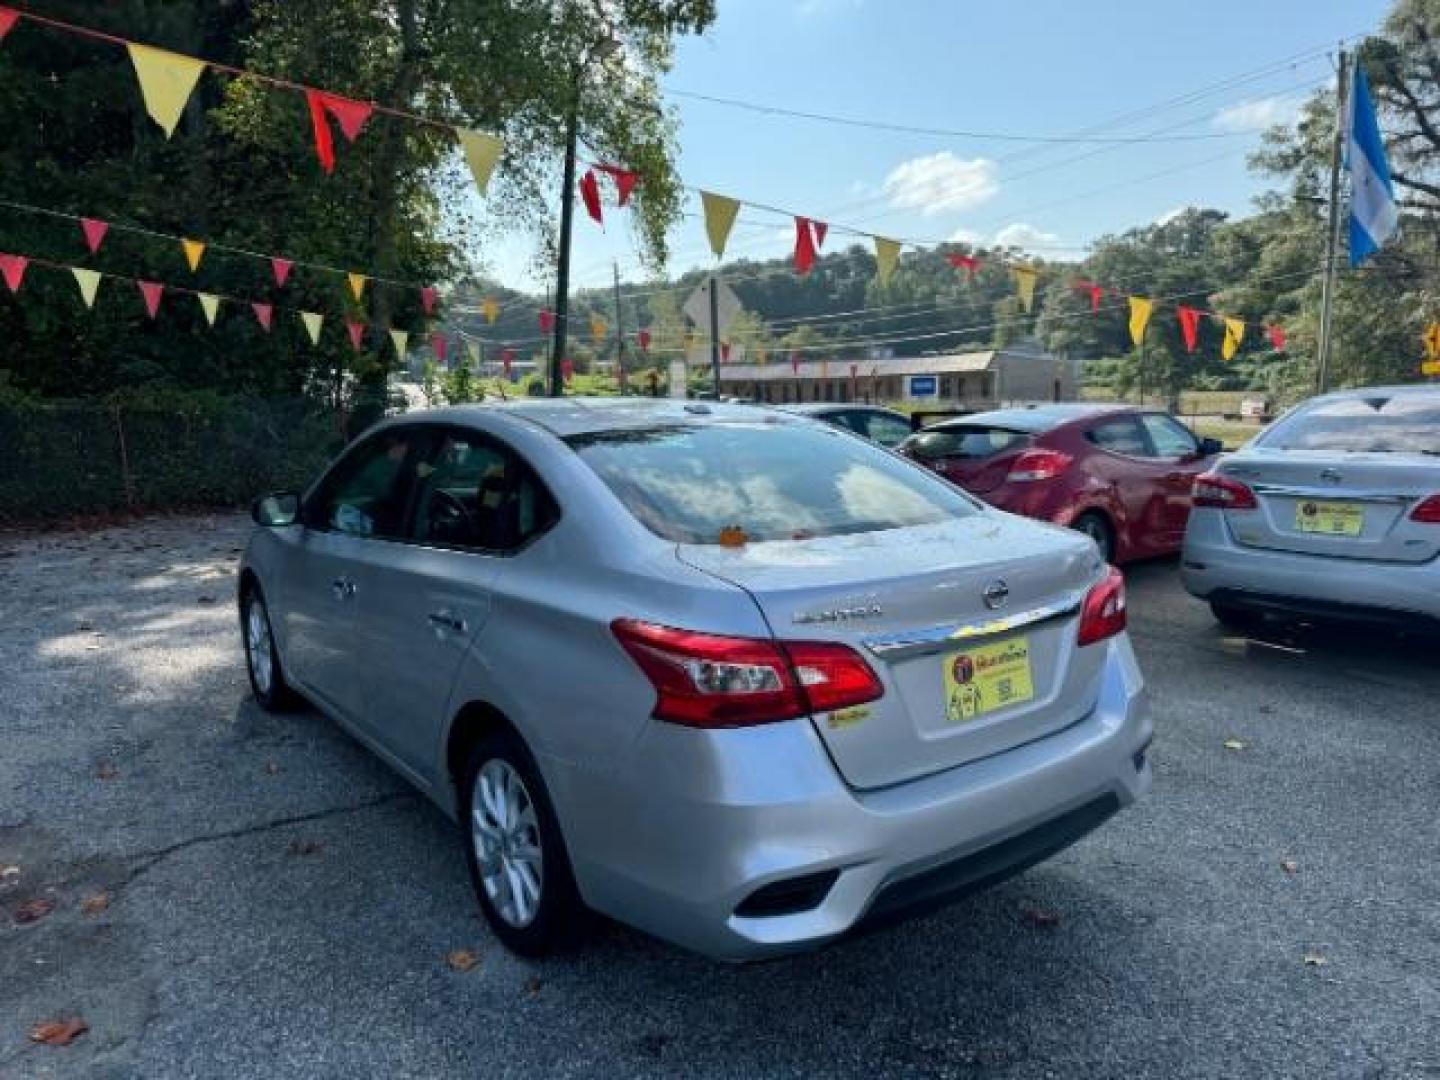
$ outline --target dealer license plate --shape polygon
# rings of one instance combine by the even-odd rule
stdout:
[[[1364,508],[1357,503],[1308,500],[1302,500],[1296,507],[1296,528],[1301,532],[1315,534],[1352,537],[1361,535],[1364,525]]]
[[[1028,637],[1020,636],[950,654],[942,660],[947,721],[962,722],[1032,699],[1034,694]]]

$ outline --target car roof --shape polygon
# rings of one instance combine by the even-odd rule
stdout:
[[[776,410],[746,405],[711,401],[638,397],[567,397],[563,398],[522,398],[505,402],[463,405],[442,409],[409,412],[395,419],[400,422],[449,422],[463,425],[481,415],[496,415],[526,421],[560,437],[609,431],[640,430],[666,426],[745,422],[780,423],[795,422],[794,418],[778,415]]]
[[[1440,384],[1432,383],[1421,383],[1362,387],[1334,391],[1309,399],[1305,404],[1316,401],[1333,400],[1352,400],[1379,397],[1404,396],[1431,396],[1440,395]]]
[[[774,405],[778,410],[799,415],[823,415],[834,412],[847,411],[863,411],[876,412],[904,418],[904,414],[897,411],[880,406],[859,402],[795,402]]]
[[[1029,433],[1037,433],[1050,430],[1067,423],[1119,413],[1137,412],[1133,406],[1117,403],[1065,402],[1025,407],[1002,409],[972,414],[932,425],[926,430],[944,430],[948,428],[980,425],[997,427]]]

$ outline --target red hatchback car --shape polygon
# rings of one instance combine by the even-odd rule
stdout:
[[[1208,469],[1222,447],[1217,440],[1199,438],[1168,414],[1114,406],[1067,403],[980,413],[930,426],[906,440],[898,450],[1000,509],[1074,528],[1091,536],[1106,559],[1114,563],[1176,552],[1181,547],[1190,510],[1192,479]]]

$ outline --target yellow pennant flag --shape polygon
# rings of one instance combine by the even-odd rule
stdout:
[[[606,321],[598,315],[592,314],[590,320],[590,327],[592,338],[596,343],[602,342],[605,338],[608,327]]]
[[[877,264],[877,269],[879,280],[882,286],[886,286],[897,264],[900,248],[900,242],[891,239],[875,236],[874,241]]]
[[[406,357],[409,333],[402,330],[391,329],[389,333],[395,349],[397,357],[402,360]]]
[[[187,263],[192,272],[197,271],[206,249],[206,243],[194,240],[182,239],[182,245]]]
[[[484,132],[462,128],[455,128],[466,161],[481,195],[485,193],[491,176],[503,150],[503,141],[499,138]]]
[[[201,74],[206,66],[202,61],[156,48],[127,42],[127,49],[138,78],[148,114],[165,131],[167,138],[171,136]]]
[[[712,251],[718,259],[722,255],[741,204],[736,200],[701,190],[706,231]]]
[[[213,327],[217,317],[220,299],[217,295],[205,293],[196,293],[209,326]]]
[[[299,314],[313,345],[318,345],[324,316],[318,313],[301,311]]]
[[[1222,358],[1226,361],[1231,360],[1237,353],[1243,341],[1245,330],[1245,323],[1243,319],[1230,317],[1222,317],[1225,330],[1222,346]]]
[[[1012,267],[1012,273],[1016,282],[1022,309],[1027,313],[1031,312],[1033,306],[1034,296],[1038,273],[1034,268],[1022,266]]]
[[[364,275],[359,273],[351,272],[347,276],[350,289],[354,297],[357,302],[361,300],[368,278]]]
[[[1128,299],[1130,312],[1129,323],[1129,329],[1132,341],[1137,347],[1141,344],[1145,331],[1153,309],[1153,301],[1147,298],[1131,295]]]
[[[484,317],[489,324],[493,324],[498,318],[500,311],[499,303],[491,297],[487,297],[482,301],[481,310]]]
[[[97,290],[102,275],[96,271],[77,267],[71,269],[76,280],[83,300],[87,308],[93,308]]]

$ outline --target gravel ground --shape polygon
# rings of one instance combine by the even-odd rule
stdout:
[[[0,1076],[180,1077],[916,1075],[1010,1077],[1440,1077],[1440,673],[1433,646],[1343,633],[1250,643],[1227,639],[1180,589],[1173,563],[1131,570],[1132,636],[1153,689],[1158,734],[1154,793],[1077,847],[1001,887],[930,917],[796,959],[740,968],[719,966],[610,925],[576,956],[536,965],[507,956],[477,917],[452,826],[332,724],[314,713],[268,718],[248,700],[232,603],[232,572],[247,522],[227,515],[156,520],[95,533],[0,534]],[[37,1022],[81,1016],[90,1029],[64,1048],[29,1041]],[[479,964],[461,973],[445,961],[458,948],[473,951]],[[17,922],[37,897],[55,909],[35,922]]]

